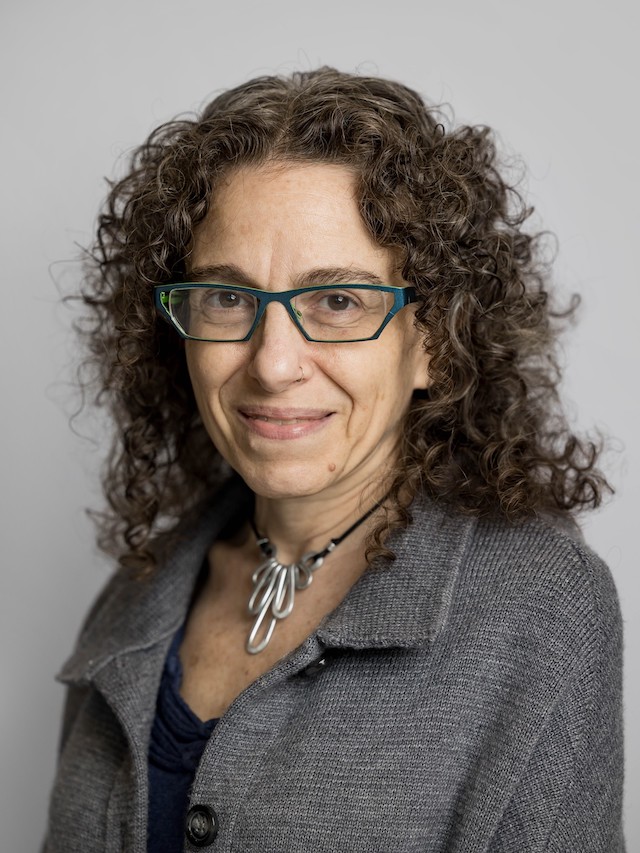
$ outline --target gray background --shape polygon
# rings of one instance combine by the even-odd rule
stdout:
[[[9,2],[0,11],[2,287],[7,296],[1,315],[2,484],[0,606],[0,652],[2,656],[0,847],[13,853],[36,850],[43,831],[63,692],[52,676],[69,651],[84,611],[107,575],[109,564],[96,554],[84,507],[100,500],[95,477],[105,439],[99,416],[78,426],[91,442],[73,435],[67,421],[74,404],[69,384],[74,353],[69,310],[60,305],[58,288],[72,289],[77,278],[77,242],[86,245],[105,186],[101,177],[124,169],[122,157],[160,122],[202,104],[211,94],[256,75],[332,65],[347,71],[360,70],[404,81],[435,101],[450,101],[459,120],[497,127],[505,153],[521,155],[529,167],[528,192],[542,224],[557,233],[560,249],[555,273],[561,292],[579,291],[584,299],[580,325],[566,342],[566,396],[572,418],[584,428],[600,427],[616,439],[606,466],[618,490],[615,500],[583,522],[588,540],[610,565],[619,589],[626,626],[627,799],[626,826],[629,850],[640,849],[638,729],[631,724],[640,712],[634,655],[640,645],[634,531],[639,503],[638,450],[632,430],[640,421],[637,374],[639,363],[638,228],[637,4],[631,2],[466,0],[451,2],[356,2],[227,4],[189,0]]]

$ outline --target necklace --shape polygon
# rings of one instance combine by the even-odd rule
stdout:
[[[298,562],[286,565],[277,560],[277,548],[267,537],[259,534],[253,522],[250,522],[258,544],[264,559],[252,575],[253,589],[248,605],[249,614],[257,617],[247,640],[246,649],[249,654],[257,654],[266,647],[272,636],[277,621],[286,618],[293,610],[295,590],[305,590],[312,582],[314,572],[321,567],[327,555],[332,551],[379,508],[380,504],[376,504],[360,518],[340,536],[330,540],[327,546],[319,552],[306,552]],[[270,611],[270,620],[261,640],[257,641],[258,634]]]

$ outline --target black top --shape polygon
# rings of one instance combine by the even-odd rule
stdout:
[[[157,699],[156,714],[152,730],[149,751],[149,803],[147,853],[181,853],[184,846],[185,818],[191,785],[204,748],[217,720],[201,721],[188,706],[179,694],[182,677],[182,668],[178,653],[184,633],[184,626],[176,634],[167,656]]]

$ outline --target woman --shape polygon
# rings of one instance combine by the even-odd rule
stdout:
[[[135,154],[129,175],[111,188],[83,295],[94,320],[87,331],[101,399],[109,401],[118,432],[104,481],[111,514],[102,517],[102,545],[118,552],[121,565],[86,620],[76,651],[59,676],[69,689],[46,847],[47,851],[361,851],[621,851],[621,622],[609,571],[581,540],[572,514],[599,503],[607,485],[595,467],[597,448],[571,434],[559,414],[554,346],[557,315],[550,310],[539,241],[523,229],[528,213],[500,173],[487,128],[444,129],[441,115],[403,85],[323,69],[289,78],[260,78],[216,98],[198,118],[163,125]]]

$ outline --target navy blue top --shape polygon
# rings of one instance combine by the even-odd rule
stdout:
[[[188,804],[190,788],[203,751],[217,720],[201,721],[186,704],[179,693],[182,677],[182,669],[178,652],[184,633],[184,625],[175,636],[167,656],[157,699],[156,714],[152,730],[149,751],[149,801],[147,853],[181,853],[184,846],[184,822]]]

